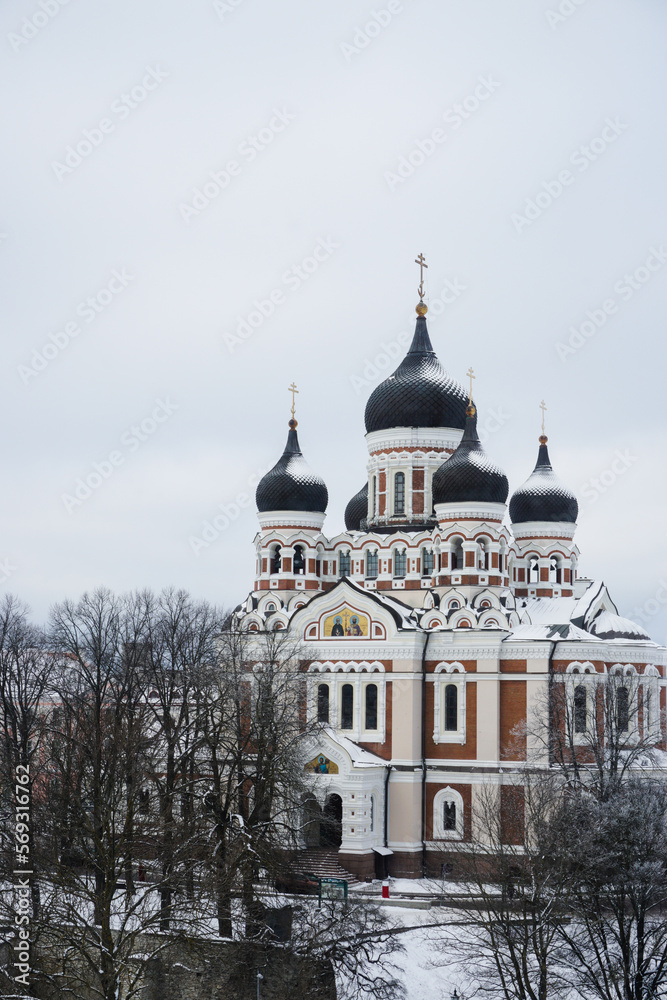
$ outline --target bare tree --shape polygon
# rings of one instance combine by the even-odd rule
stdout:
[[[77,604],[67,602],[53,609],[50,640],[57,657],[53,673],[56,718],[52,724],[49,796],[51,850],[44,866],[43,883],[46,899],[43,909],[44,954],[49,976],[68,988],[104,1000],[133,997],[141,987],[142,967],[136,956],[146,954],[148,935],[159,923],[160,910],[155,897],[162,887],[160,878],[126,881],[136,860],[148,858],[159,828],[140,810],[141,776],[155,771],[155,756],[162,750],[151,725],[153,718],[143,696],[145,617],[135,598],[117,598],[105,590],[84,596]],[[193,906],[181,910],[180,931],[185,932],[197,917]],[[154,935],[150,948],[160,950],[167,942]]]
[[[468,840],[457,844],[457,880],[461,885],[460,906],[468,925],[462,936],[459,929],[439,932],[437,940],[446,962],[473,970],[480,993],[509,1000],[544,1000],[560,995],[566,987],[560,962],[562,946],[557,930],[559,917],[567,901],[569,884],[562,871],[545,853],[544,842],[549,830],[549,819],[560,798],[563,783],[552,775],[517,767],[502,785],[488,784],[477,795],[471,826],[474,835]]]
[[[550,824],[549,863],[564,873],[569,885],[568,907],[571,920],[559,922],[558,933],[569,954],[570,981],[582,996],[599,1000],[650,1000],[667,995],[667,790],[663,780],[628,774],[609,794],[601,798],[584,789],[569,792],[562,798]]]
[[[233,887],[241,886],[247,920],[247,934],[256,934],[254,885],[262,870],[274,879],[284,871],[291,850],[298,842],[301,819],[301,801],[305,787],[303,746],[308,734],[304,711],[305,683],[300,668],[304,657],[299,643],[286,631],[251,633],[236,630],[231,620],[219,639],[219,663],[202,685],[202,738],[201,771],[205,789],[204,801],[214,847],[208,860],[212,868],[219,934],[231,935],[231,903]]]
[[[144,595],[145,623],[142,642],[145,699],[158,738],[159,750],[153,757],[153,768],[144,776],[156,789],[159,813],[157,855],[161,869],[161,930],[169,930],[174,892],[184,886],[191,900],[195,892],[193,872],[197,852],[194,806],[198,777],[197,752],[200,733],[201,679],[216,675],[218,660],[216,639],[221,630],[222,618],[217,610],[205,602],[194,602],[185,591],[166,590],[158,598]]]

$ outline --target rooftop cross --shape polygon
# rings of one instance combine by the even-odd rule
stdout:
[[[540,408],[542,411],[542,435],[546,434],[545,433],[545,414],[547,407],[543,399],[540,404]]]
[[[418,263],[420,267],[420,284],[418,289],[418,293],[420,297],[420,300],[423,300],[424,295],[424,291],[423,280],[424,276],[423,273],[425,268],[428,269],[428,265],[425,263],[425,259],[423,253],[420,253],[416,259],[415,258],[415,263]]]
[[[288,391],[292,392],[292,402],[291,415],[293,421],[295,418],[295,396],[299,391],[296,386],[294,382],[288,387]]]
[[[472,385],[473,381],[476,377],[471,366],[466,373],[468,377],[470,382],[469,393],[469,404],[472,403],[472,391],[473,387]]]

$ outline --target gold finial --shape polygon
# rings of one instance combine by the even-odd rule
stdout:
[[[418,315],[422,316],[427,313],[427,307],[423,302],[424,292],[424,269],[428,269],[423,253],[420,253],[414,262],[420,265],[420,284],[418,290],[420,301],[416,309]]]
[[[542,433],[540,437],[540,443],[545,444],[547,443],[547,438],[545,432],[545,413],[547,409],[546,403],[543,399],[540,404],[540,408],[542,411],[542,423],[541,425]]]
[[[299,393],[299,392],[294,381],[288,388],[292,395],[291,419],[290,426],[293,422],[296,427],[295,412],[295,395]]]

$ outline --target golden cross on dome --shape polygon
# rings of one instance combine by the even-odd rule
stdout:
[[[470,382],[469,393],[469,403],[473,402],[472,401],[472,395],[473,387],[472,385],[473,381],[476,377],[471,366],[466,373],[468,377]]]
[[[547,407],[543,399],[540,404],[540,408],[542,411],[542,434],[545,435],[545,414]]]
[[[418,293],[420,297],[420,300],[423,300],[424,294],[424,288],[423,284],[424,274],[423,275],[424,269],[428,269],[428,266],[425,262],[425,256],[421,252],[415,260],[415,263],[418,263],[420,267],[420,284],[418,289]]]
[[[292,394],[292,404],[291,413],[292,419],[295,419],[295,395],[299,393],[299,391],[296,386],[293,380],[292,385],[287,388]]]

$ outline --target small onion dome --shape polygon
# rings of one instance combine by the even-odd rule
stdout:
[[[368,517],[368,482],[366,482],[361,490],[350,499],[345,510],[345,523],[347,531],[356,531],[361,530],[361,521]]]
[[[504,472],[485,455],[477,431],[477,416],[475,406],[471,404],[467,407],[465,430],[461,441],[454,454],[438,468],[433,478],[433,504],[469,502],[483,502],[505,504],[510,486]]]
[[[441,427],[464,428],[467,396],[462,386],[449,377],[441,365],[433,349],[428,333],[425,315],[427,307],[420,301],[413,341],[406,356],[394,373],[377,387],[368,399],[365,411],[365,423],[367,433],[395,427]]]
[[[288,422],[290,428],[284,452],[278,462],[260,481],[256,490],[256,501],[259,512],[276,511],[290,511],[325,512],[328,504],[328,492],[324,481],[309,468],[301,452],[296,429],[297,421],[293,419]]]
[[[523,485],[517,489],[511,498],[509,508],[512,523],[539,522],[576,522],[578,514],[578,505],[575,495],[561,483],[554,473],[550,461],[547,445],[547,436],[541,435],[537,462],[533,472]]]

